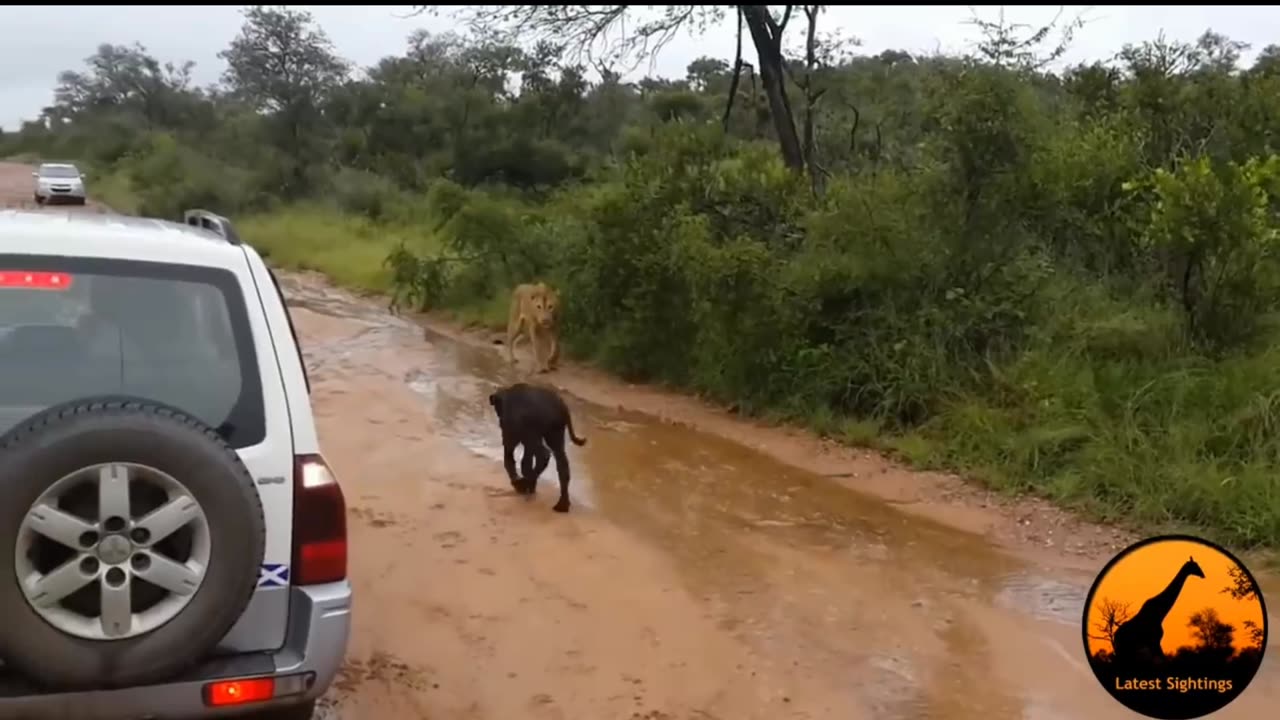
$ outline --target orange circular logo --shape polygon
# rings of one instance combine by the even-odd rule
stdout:
[[[1130,710],[1158,720],[1187,720],[1208,715],[1227,706],[1246,689],[1260,666],[1266,647],[1268,630],[1265,603],[1253,575],[1238,558],[1216,544],[1192,536],[1172,535],[1145,539],[1125,549],[1107,564],[1095,581],[1086,600],[1083,621],[1083,640],[1090,667],[1107,692]]]

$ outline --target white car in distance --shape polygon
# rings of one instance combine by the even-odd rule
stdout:
[[[85,176],[74,164],[64,163],[42,163],[32,174],[35,181],[33,196],[36,203],[41,205],[55,201],[65,201],[84,206],[86,201]]]

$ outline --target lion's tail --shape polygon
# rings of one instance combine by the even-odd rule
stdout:
[[[567,415],[567,426],[569,437],[573,443],[579,446],[585,445],[587,441],[585,438],[579,438],[575,433],[573,427],[572,419],[571,415]]]

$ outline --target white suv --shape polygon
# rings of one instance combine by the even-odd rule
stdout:
[[[288,311],[273,275],[253,248],[241,244],[227,219],[204,211],[188,211],[182,223],[130,217],[0,210],[0,720],[195,718],[248,714],[262,718],[307,718],[343,662],[349,634],[351,591],[346,575],[345,498],[319,451],[307,379]]]

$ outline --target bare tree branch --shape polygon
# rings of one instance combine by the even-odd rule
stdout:
[[[1256,598],[1258,594],[1257,586],[1245,570],[1237,565],[1230,568],[1228,572],[1231,584],[1223,588],[1220,592],[1238,600],[1251,600]]]
[[[802,145],[805,160],[810,172],[811,189],[815,196],[821,196],[825,188],[825,178],[816,160],[815,122],[814,117],[816,105],[823,92],[814,89],[814,73],[818,63],[817,52],[817,18],[822,9],[822,5],[804,5],[803,10],[807,20],[805,71],[803,88],[806,98],[805,114]]]
[[[794,5],[786,5],[783,16],[777,25],[777,29],[776,34],[780,42],[787,25],[790,19]]]
[[[978,18],[975,8],[970,7],[971,18],[965,23],[977,27],[984,37],[976,43],[975,49],[982,58],[997,65],[1027,71],[1039,71],[1061,58],[1067,52],[1076,32],[1086,25],[1085,10],[1061,27],[1056,43],[1046,51],[1037,50],[1059,26],[1065,8],[1060,7],[1052,20],[1038,28],[1022,23],[1006,22],[1003,6],[994,22]]]
[[[856,150],[856,145],[857,131],[860,121],[860,112],[857,107],[851,103],[846,101],[846,106],[854,113],[854,118],[850,130],[850,135],[849,150],[852,155]]]
[[[582,56],[594,59],[599,54],[621,61],[628,57],[649,58],[651,67],[658,52],[682,30],[698,34],[725,17],[726,6],[663,6],[658,16],[643,20],[632,29],[627,28],[637,6],[589,6],[510,5],[506,6],[468,6],[451,14],[475,32],[484,32],[522,46],[550,40],[567,49],[574,64],[582,64]],[[806,163],[787,94],[785,61],[782,55],[783,31],[794,6],[787,5],[780,24],[765,5],[736,6],[742,21],[750,32],[759,60],[758,68],[784,161],[791,170],[801,171]]]
[[[554,41],[568,48],[572,62],[581,63],[601,57],[621,63],[634,57],[633,70],[643,58],[652,60],[682,29],[698,34],[725,17],[726,6],[703,5],[687,6],[663,6],[659,16],[641,20],[632,26],[631,22],[641,8],[637,6],[502,5],[498,6],[466,6],[448,14],[473,30],[495,33],[520,44],[531,44],[541,41]]]
[[[1114,636],[1117,629],[1130,618],[1129,605],[1125,603],[1108,598],[1104,598],[1099,602],[1099,607],[1102,617],[1094,626],[1089,636],[1094,639],[1106,641],[1114,645]]]

